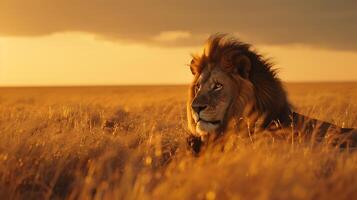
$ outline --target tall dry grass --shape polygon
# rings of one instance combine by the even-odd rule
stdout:
[[[26,88],[18,89],[0,88],[0,199],[349,199],[357,198],[357,154],[353,152],[340,151],[322,144],[313,146],[308,142],[296,142],[292,144],[290,140],[276,140],[263,133],[254,136],[253,140],[244,139],[238,134],[230,134],[225,144],[213,145],[201,156],[195,157],[186,149],[185,138],[186,131],[185,110],[186,86],[157,87],[37,88]],[[298,112],[346,127],[357,127],[357,83],[340,83],[338,84],[287,84],[289,95]]]

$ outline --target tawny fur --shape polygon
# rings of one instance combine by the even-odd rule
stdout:
[[[260,118],[264,118],[260,124],[261,128],[265,129],[270,127],[272,123],[277,124],[282,128],[291,126],[294,122],[293,115],[296,119],[296,127],[303,128],[302,122],[307,120],[302,116],[292,112],[292,107],[288,101],[286,92],[283,87],[281,82],[277,76],[276,70],[272,68],[273,64],[267,59],[252,49],[251,45],[242,42],[237,39],[230,37],[225,34],[214,34],[207,41],[202,55],[194,55],[190,65],[190,68],[195,77],[189,89],[189,95],[187,103],[187,115],[189,130],[193,133],[196,125],[191,114],[192,109],[190,104],[196,95],[195,90],[195,83],[200,74],[205,67],[220,67],[223,69],[230,69],[235,67],[232,59],[242,55],[249,58],[250,64],[250,70],[248,74],[241,73],[242,77],[247,76],[231,86],[235,88],[236,93],[231,94],[234,98],[234,104],[227,112],[227,116],[222,123],[226,130],[221,130],[224,132],[231,127],[227,124],[233,120],[239,120],[242,116],[242,107],[251,106],[249,113],[253,113]],[[188,143],[195,151],[199,151],[200,146],[202,142],[200,138],[190,135],[188,138]]]

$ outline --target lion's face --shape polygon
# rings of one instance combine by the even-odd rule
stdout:
[[[246,91],[240,89],[242,85],[245,88],[249,88],[248,81],[243,78],[239,75],[232,74],[232,73],[222,69],[223,68],[214,64],[209,64],[198,74],[196,74],[194,80],[191,85],[190,92],[190,97],[188,101],[188,115],[191,132],[197,136],[204,137],[210,134],[216,134],[225,129],[229,120],[233,117],[233,114],[237,114],[237,105],[240,105],[242,111],[245,103],[237,104],[237,93],[247,96]],[[250,89],[247,93],[252,93]]]
[[[194,93],[194,97],[191,103],[191,114],[195,124],[196,125],[195,130],[199,135],[205,135],[209,133],[213,133],[218,131],[222,126],[226,116],[227,110],[232,102],[233,97],[232,96],[233,90],[232,85],[234,84],[233,81],[226,72],[217,67],[206,67],[197,77],[191,87]]]

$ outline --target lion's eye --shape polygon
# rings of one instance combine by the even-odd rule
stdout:
[[[217,91],[222,89],[223,87],[223,85],[222,84],[217,82],[217,84],[216,82],[213,88],[213,90]]]

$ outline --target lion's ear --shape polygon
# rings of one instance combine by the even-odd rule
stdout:
[[[196,75],[196,74],[192,67],[190,65],[190,68],[192,75]]]
[[[190,66],[190,68],[192,75],[196,75],[196,73],[197,73],[195,68],[193,67],[194,61],[194,59],[192,59],[189,66]]]
[[[247,55],[240,55],[235,58],[234,61],[234,67],[235,65],[233,72],[238,74],[244,78],[247,79],[249,78],[249,74],[251,69],[251,62]]]

